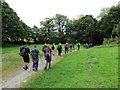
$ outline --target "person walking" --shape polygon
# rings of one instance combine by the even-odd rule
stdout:
[[[79,51],[80,49],[80,45],[81,45],[78,41],[77,46]]]
[[[73,44],[73,51],[74,49],[74,42]]]
[[[28,44],[26,43],[25,45],[20,47],[20,53],[19,53],[23,58],[25,65],[23,67],[24,70],[27,70],[28,69],[28,65],[30,61],[29,57],[30,51],[29,47],[28,49]]]
[[[62,46],[60,42],[57,48],[58,52],[59,57],[61,55],[62,51]]]
[[[45,49],[45,61],[46,59],[45,70],[46,70],[49,63],[49,68],[51,68],[51,59],[52,51],[50,47],[50,44],[47,44],[47,47]]]
[[[55,43],[53,43],[52,48],[51,46],[53,57],[55,53]]]
[[[42,48],[42,51],[44,54],[45,57],[45,49],[47,46],[46,42]]]
[[[38,56],[40,52],[38,51],[40,50],[38,50],[36,45],[35,44],[33,50],[31,50],[30,54],[32,58],[33,64],[33,71],[38,71],[38,67],[39,57]]]
[[[65,45],[65,54],[68,53],[69,49],[69,44],[67,42]]]
[[[69,46],[70,48],[70,52],[72,52],[73,44],[72,46],[72,42]]]

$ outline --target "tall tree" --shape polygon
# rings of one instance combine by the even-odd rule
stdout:
[[[51,36],[51,32],[55,31],[52,29],[54,28],[53,19],[51,18],[45,18],[45,20],[40,22],[41,29],[41,33],[44,35],[45,39],[45,41],[48,40],[50,40]]]
[[[60,42],[65,43],[66,41],[64,37],[65,32],[66,28],[66,26],[68,22],[69,18],[68,20],[67,16],[62,15],[58,14],[56,14],[54,18],[55,27],[53,27],[57,30],[56,31],[60,32],[58,34]]]
[[[100,13],[98,17],[96,18],[100,19],[107,15],[108,15],[110,8],[103,8]]]
[[[112,6],[114,7],[110,8],[110,10],[108,14],[109,15],[104,16],[99,22],[99,27],[101,30],[104,38],[111,38],[112,32],[112,31],[116,26],[117,28],[117,25],[120,21],[120,7],[118,6]]]
[[[19,42],[17,41],[21,39],[23,43],[24,39],[24,38],[28,38],[29,36],[30,27],[29,27],[22,21],[20,19],[17,15],[17,13],[11,8],[9,6],[6,2],[3,2],[2,7],[2,36],[3,42],[6,41],[15,42]]]

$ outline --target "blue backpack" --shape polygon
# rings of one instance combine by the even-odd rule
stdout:
[[[37,59],[38,58],[38,54],[36,50],[32,50],[31,53],[32,59]]]
[[[46,48],[46,52],[45,55],[48,59],[51,55],[50,54],[50,49],[48,48]]]

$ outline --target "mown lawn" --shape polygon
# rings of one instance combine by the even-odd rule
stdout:
[[[62,56],[60,61],[56,64],[50,69],[42,73],[40,71],[31,77],[27,82],[22,84],[21,87],[24,88],[117,88],[118,86],[118,48],[117,46],[113,47],[105,46],[107,47],[95,47],[90,49],[86,49],[78,51]]]

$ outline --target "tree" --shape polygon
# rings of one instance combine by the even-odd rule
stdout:
[[[96,21],[95,17],[94,19],[92,15],[86,15],[84,16],[83,16],[78,19],[73,21],[69,27],[71,27],[72,32],[71,30],[72,34],[73,33],[76,40],[76,41],[85,43],[86,42],[94,42],[94,40],[93,35],[95,31],[97,19]]]
[[[20,19],[17,15],[16,11],[15,13],[13,9],[9,7],[9,5],[5,2],[3,2],[2,7],[2,36],[3,42],[7,42],[5,41],[9,42],[8,41],[13,43],[14,42],[18,42],[20,39],[21,37],[22,44],[24,42],[24,38],[28,38],[29,36],[30,27],[29,27],[22,21]]]
[[[66,41],[64,37],[65,33],[66,27],[67,24],[69,19],[68,20],[67,16],[62,15],[58,14],[56,14],[54,18],[53,16],[54,21],[55,27],[54,27],[57,32],[58,30],[58,34],[59,40],[61,43],[65,43]]]
[[[120,7],[118,6],[114,6],[112,7],[111,7],[109,12],[108,15],[107,15],[102,18],[101,19],[99,22],[99,28],[101,29],[103,36],[103,37],[108,39],[111,38],[112,32],[112,31],[116,26],[117,28],[117,25],[120,21],[120,16],[119,18],[120,14]]]
[[[100,19],[107,15],[108,15],[110,8],[103,8],[100,13],[98,17],[96,18]]]
[[[118,27],[114,27],[112,31],[112,37],[114,38],[119,36],[118,30],[119,32],[120,28],[120,21],[117,26]]]
[[[31,28],[31,37],[33,38],[34,42],[34,43],[38,43],[39,39],[38,41],[41,31],[40,33],[40,29],[36,26],[33,26],[33,28]]]
[[[42,36],[43,34],[44,38],[45,36],[44,41],[52,39],[51,38],[52,32],[54,31],[53,27],[54,29],[53,19],[51,18],[45,18],[45,21],[41,21],[40,23]]]

